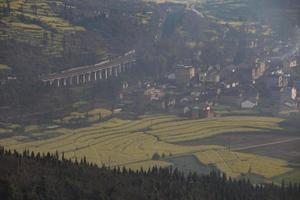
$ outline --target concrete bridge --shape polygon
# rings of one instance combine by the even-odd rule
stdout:
[[[85,84],[89,82],[101,80],[106,80],[111,77],[118,77],[122,73],[130,69],[136,62],[135,54],[135,50],[132,50],[120,57],[110,60],[105,61],[92,65],[85,66],[73,68],[63,71],[59,73],[50,74],[45,76],[41,76],[41,80],[46,84],[50,86],[63,87],[77,85]]]

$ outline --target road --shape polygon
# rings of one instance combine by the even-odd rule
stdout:
[[[195,5],[191,5],[190,8],[186,8],[189,10],[195,13],[201,17],[202,18],[204,18],[204,15],[199,11],[195,8]]]
[[[261,144],[253,145],[242,147],[236,148],[232,148],[233,151],[238,151],[251,149],[256,148],[268,146],[279,144],[292,142],[295,141],[300,140],[300,137],[297,138],[287,139],[274,142],[265,143]]]

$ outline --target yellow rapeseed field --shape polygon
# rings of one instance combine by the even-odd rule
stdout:
[[[19,151],[27,149],[37,152],[53,152],[64,153],[66,158],[79,159],[85,156],[88,161],[101,165],[112,166],[124,166],[136,170],[141,168],[146,169],[153,166],[167,167],[173,164],[163,160],[153,160],[152,157],[155,153],[168,156],[195,155],[203,164],[213,164],[222,171],[233,177],[238,177],[240,174],[249,172],[269,178],[291,171],[286,162],[281,160],[249,154],[228,151],[225,147],[213,145],[186,146],[175,143],[178,142],[198,139],[226,132],[238,132],[253,131],[261,131],[267,129],[280,130],[279,123],[282,119],[259,117],[240,117],[236,118],[232,117],[200,120],[188,120],[169,115],[151,115],[147,116],[143,116],[136,120],[124,120],[116,118],[103,122],[94,123],[87,127],[74,129],[61,127],[43,128],[36,125],[25,127],[25,134],[0,139],[0,144],[10,149],[15,149]],[[105,111],[97,109],[89,112],[91,116],[98,115],[97,113]],[[72,116],[80,115],[84,113],[72,113],[65,118]],[[110,115],[109,110],[103,115]]]
[[[239,175],[244,174],[250,173],[257,174],[269,179],[279,174],[283,174],[288,172],[292,170],[292,169],[288,167],[288,163],[285,161],[268,157],[245,153],[233,152],[229,150],[225,149],[218,150],[211,150],[204,152],[200,152],[195,154],[200,161],[205,164],[213,164],[218,167],[221,171],[225,172],[229,176],[234,177],[238,177]]]

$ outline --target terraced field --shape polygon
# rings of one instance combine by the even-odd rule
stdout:
[[[101,120],[101,118],[104,118],[109,116],[113,113],[112,112],[106,109],[102,109],[98,108],[99,109],[94,109],[87,112],[72,112],[67,116],[64,117],[63,120],[64,123],[68,123],[73,120],[77,120],[76,119],[88,117],[88,121],[91,122],[95,122]]]
[[[167,115],[152,115],[148,116],[143,116],[136,120],[124,120],[116,118],[100,123],[95,123],[87,127],[75,129],[65,128],[44,128],[33,126],[25,127],[25,134],[0,139],[0,144],[8,148],[20,151],[28,149],[38,152],[64,152],[65,157],[73,159],[86,157],[88,161],[109,166],[124,166],[133,169],[148,168],[154,166],[159,166],[164,167],[172,165],[169,158],[191,155],[195,155],[200,162],[207,165],[211,164],[233,177],[238,177],[242,174],[251,173],[257,174],[267,179],[287,173],[291,171],[286,161],[250,154],[229,151],[225,147],[216,145],[196,145],[192,146],[182,145],[173,142],[187,141],[206,137],[227,132],[238,132],[242,134],[249,131],[260,132],[268,130],[281,130],[278,124],[282,119],[258,117],[218,118],[210,120],[189,120]],[[160,159],[153,159],[154,153],[160,154]]]
[[[253,132],[274,131],[278,131],[282,129],[278,125],[283,119],[275,118],[269,118],[259,117],[261,118],[253,117],[227,117],[225,118],[219,118],[211,120],[200,120],[176,121],[159,124],[151,126],[149,133],[156,136],[162,140],[168,142],[180,142],[199,139],[216,135],[224,133],[245,132]]]
[[[84,31],[84,27],[75,26],[71,24],[67,21],[58,16],[53,10],[50,5],[52,5],[61,9],[63,8],[63,0],[59,1],[43,0],[35,1],[37,0],[10,0],[10,14],[1,16],[0,40],[4,40],[13,39],[22,42],[30,44],[36,46],[43,47],[45,54],[57,56],[60,55],[63,50],[62,43],[63,39],[63,35],[68,33]],[[0,0],[0,7],[6,8],[7,5],[5,0]]]

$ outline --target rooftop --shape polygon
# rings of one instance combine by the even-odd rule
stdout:
[[[177,65],[176,68],[179,69],[188,69],[195,68],[193,66],[189,65]]]

